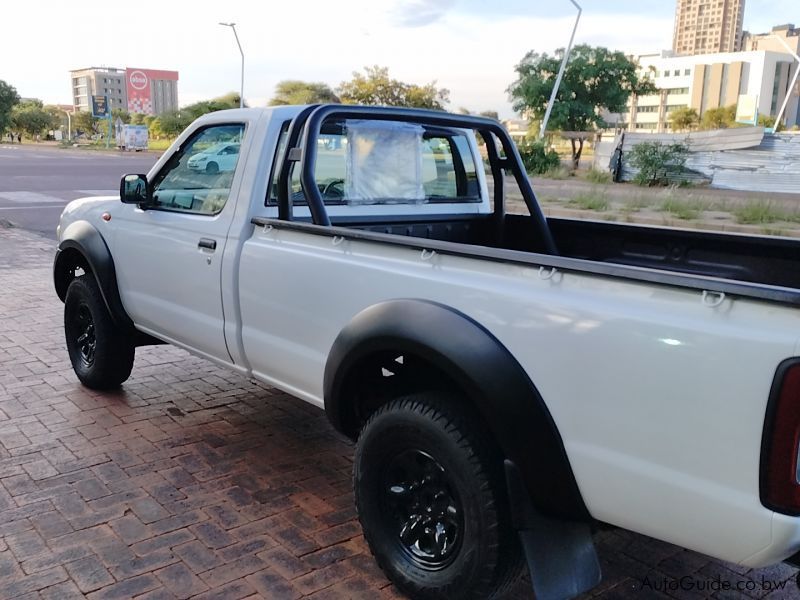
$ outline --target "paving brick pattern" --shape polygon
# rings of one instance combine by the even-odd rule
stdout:
[[[400,598],[371,559],[355,517],[351,488],[352,445],[331,430],[321,411],[268,387],[216,367],[179,350],[165,346],[139,349],[133,375],[120,391],[100,394],[81,387],[70,369],[62,339],[62,306],[51,289],[52,242],[0,225],[0,598],[39,599],[302,598]],[[624,531],[610,530],[596,534],[606,579],[591,595],[604,598],[798,598],[794,569],[783,566],[753,572]],[[664,579],[669,584],[686,575],[697,585],[719,581],[744,590],[664,590]],[[515,599],[533,598],[524,579],[508,596]],[[758,586],[762,582],[789,582],[784,590],[767,594]]]

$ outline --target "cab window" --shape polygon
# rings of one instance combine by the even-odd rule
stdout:
[[[234,174],[238,163],[239,151],[245,128],[244,124],[227,124],[207,127],[199,131],[176,152],[153,181],[153,208],[204,215],[214,215],[219,213],[227,203]]]

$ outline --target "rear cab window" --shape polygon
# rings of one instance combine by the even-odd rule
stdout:
[[[315,168],[315,182],[326,205],[422,204],[427,203],[481,203],[481,194],[476,166],[481,164],[474,156],[467,134],[458,129],[425,126],[402,122],[371,120],[335,120],[324,123],[317,141],[317,158]],[[277,159],[274,165],[267,205],[277,205],[277,181],[285,150],[288,127],[285,123],[279,140]],[[300,182],[300,162],[292,164],[290,187],[293,203],[301,205],[307,202]]]

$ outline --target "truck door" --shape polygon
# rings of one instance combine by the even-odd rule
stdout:
[[[152,179],[153,205],[146,210],[130,205],[123,206],[112,243],[121,297],[126,310],[137,325],[162,338],[182,344],[211,357],[231,361],[224,337],[224,316],[221,293],[221,265],[227,234],[235,209],[235,193],[241,177],[237,153],[222,165],[207,149],[227,143],[238,145],[244,133],[244,123],[209,125],[199,130],[183,144]]]

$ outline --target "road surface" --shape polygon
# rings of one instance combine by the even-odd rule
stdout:
[[[57,148],[50,146],[41,146],[0,143],[0,221],[7,221],[18,227],[31,230],[55,240],[55,231],[60,213],[68,202],[79,197],[118,194],[120,176],[126,173],[147,173],[160,155],[152,153],[129,153]]]

